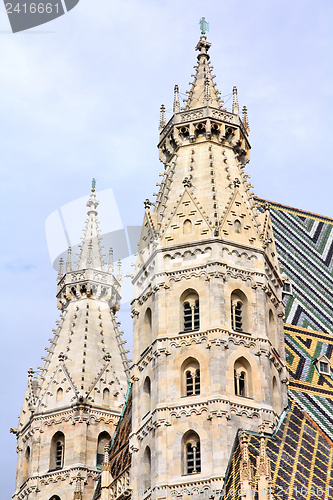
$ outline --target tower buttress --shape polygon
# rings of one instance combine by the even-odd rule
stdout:
[[[105,445],[109,443],[118,420],[126,397],[129,365],[121,339],[115,312],[119,308],[121,289],[120,281],[113,275],[112,254],[111,250],[108,270],[103,258],[97,218],[97,202],[94,187],[87,202],[88,216],[81,248],[76,265],[72,261],[71,249],[69,247],[65,275],[60,264],[57,285],[57,302],[61,313],[41,366],[37,372],[30,369],[25,397],[16,433],[18,454],[16,486],[13,499],[46,500],[56,493],[60,498],[91,499],[102,466]]]
[[[134,299],[132,303],[132,313],[134,324],[133,351],[133,426],[131,438],[132,460],[131,475],[133,498],[138,499],[150,492],[152,497],[170,498],[185,491],[209,491],[211,498],[218,496],[238,428],[272,435],[277,424],[279,415],[287,404],[286,373],[283,337],[284,305],[282,299],[282,284],[268,206],[264,214],[257,212],[249,176],[244,171],[250,155],[249,128],[246,107],[240,119],[237,90],[234,86],[232,113],[226,109],[214,82],[209,54],[210,44],[205,36],[206,22],[197,46],[198,60],[185,108],[178,109],[178,86],[174,95],[174,116],[165,124],[163,107],[160,121],[159,156],[164,168],[155,203],[145,203],[145,212],[134,277]]]

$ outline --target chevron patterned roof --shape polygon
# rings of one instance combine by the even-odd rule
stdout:
[[[333,478],[331,472],[333,457],[333,443],[329,441],[307,415],[303,413],[295,401],[290,400],[290,408],[273,438],[266,438],[266,446],[267,454],[270,460],[272,477],[272,489],[273,497],[282,500],[296,500],[302,498],[330,499],[333,495]],[[230,463],[221,500],[234,500],[240,497],[240,447],[237,435],[235,446],[235,450]],[[249,434],[249,454],[255,478],[257,464],[256,460],[259,450],[259,436]],[[254,485],[255,495],[255,500],[258,500],[258,485],[256,480]]]
[[[333,498],[333,477],[331,473],[333,461],[333,372],[332,368],[333,336],[333,220],[328,218],[258,198],[259,212],[269,202],[276,247],[278,252],[280,265],[292,284],[292,294],[285,297],[286,311],[285,338],[286,360],[290,375],[289,392],[289,409],[274,437],[266,439],[267,453],[270,459],[274,491],[273,496],[282,500],[295,500],[299,498]],[[237,437],[227,473],[224,492],[221,497],[225,500],[237,498],[240,487],[240,445]],[[249,434],[249,452],[255,474],[259,448],[259,437]],[[316,362],[323,354],[331,363],[331,368],[327,376],[319,373]],[[254,498],[258,498],[257,490]]]
[[[286,308],[286,323],[324,332],[333,333],[333,225],[332,219],[261,199],[256,199],[260,211],[265,204],[269,203],[275,239],[280,265],[292,284],[293,295],[285,298]]]

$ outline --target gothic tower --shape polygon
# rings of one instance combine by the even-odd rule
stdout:
[[[133,427],[130,442],[132,457],[131,481],[134,499],[150,494],[154,498],[166,498],[208,490],[211,496],[221,487],[238,428],[271,434],[277,426],[280,413],[287,405],[287,374],[284,355],[282,285],[268,207],[261,215],[255,205],[248,174],[244,172],[250,153],[249,128],[246,107],[240,118],[236,86],[233,90],[232,112],[227,111],[214,82],[209,53],[210,45],[203,30],[196,48],[198,52],[194,78],[184,109],[180,107],[178,85],[174,91],[173,117],[165,124],[164,105],[161,109],[159,155],[164,167],[155,204],[146,199],[144,220],[133,281],[135,298],[132,303],[132,315],[134,319],[133,366]]]
[[[107,269],[102,255],[97,218],[97,199],[93,188],[87,204],[88,217],[77,265],[72,267],[70,248],[64,275],[60,264],[57,287],[58,308],[62,311],[51,341],[43,364],[37,372],[29,371],[28,382],[18,426],[14,431],[17,436],[17,449],[18,455],[16,485],[14,499],[51,500],[91,499],[103,458],[104,448],[111,438],[125,399],[127,388],[128,362],[115,315],[120,303],[121,274],[116,280],[113,274],[112,250]]]

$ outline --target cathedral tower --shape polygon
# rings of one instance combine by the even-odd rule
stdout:
[[[107,267],[102,256],[97,217],[97,202],[94,187],[87,202],[88,217],[77,265],[72,267],[70,248],[64,275],[60,264],[57,286],[58,307],[61,313],[42,364],[38,372],[29,371],[28,382],[18,426],[14,431],[17,436],[18,463],[14,499],[45,500],[91,499],[103,460],[104,448],[111,438],[125,400],[127,388],[128,362],[115,315],[120,303],[121,274],[115,279],[113,272],[112,250]]]
[[[133,428],[130,442],[132,454],[131,482],[134,499],[149,495],[155,498],[187,495],[206,490],[213,496],[221,486],[238,428],[272,434],[277,424],[280,413],[287,405],[287,375],[284,356],[282,284],[277,258],[268,205],[264,213],[259,214],[254,202],[248,175],[244,171],[250,152],[248,116],[245,106],[240,118],[237,89],[233,88],[232,111],[227,111],[214,82],[209,52],[210,45],[203,30],[196,48],[198,52],[194,78],[185,107],[180,107],[178,85],[174,91],[173,117],[165,124],[164,105],[161,109],[159,155],[164,167],[155,204],[145,201],[145,213],[134,278],[134,296],[132,314],[134,320],[133,367]]]

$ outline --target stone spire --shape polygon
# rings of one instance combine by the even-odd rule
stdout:
[[[233,96],[232,113],[233,113],[237,115],[239,114],[239,106],[237,92],[237,88],[235,85],[233,88]]]
[[[94,184],[88,202],[88,219],[76,270],[71,264],[71,249],[69,249],[64,276],[62,263],[59,267],[57,290],[58,307],[61,312],[45,355],[38,373],[30,370],[26,393],[16,433],[19,447],[23,452],[18,459],[16,490],[13,499],[24,498],[49,470],[57,470],[57,477],[61,478],[61,486],[57,487],[57,492],[62,499],[70,490],[71,477],[80,467],[80,474],[76,478],[75,499],[88,500],[98,477],[97,450],[94,446],[87,446],[87,442],[98,443],[100,434],[104,431],[111,437],[126,397],[129,364],[115,313],[119,309],[120,297],[120,270],[117,279],[113,274],[112,251],[110,251],[110,261],[107,271],[102,258],[97,219],[97,203]],[[52,485],[42,483],[41,497],[49,499],[52,495]],[[55,456],[55,437],[60,436],[58,441],[64,450],[61,456]],[[42,426],[44,430],[37,445],[34,441],[37,427]],[[31,462],[28,470],[25,464],[29,455]],[[52,420],[47,419],[52,413]]]
[[[87,213],[88,217],[86,224],[81,250],[78,258],[77,269],[81,269],[92,268],[98,270],[104,270],[105,263],[104,262],[101,249],[100,237],[97,218],[97,207],[99,203],[96,198],[95,189],[92,188],[89,199],[86,205],[89,209]]]
[[[206,35],[201,34],[200,40],[196,46],[196,50],[200,52],[197,57],[198,63],[195,67],[196,70],[190,91],[186,91],[189,95],[185,109],[186,110],[190,110],[202,107],[208,105],[215,108],[221,109],[223,102],[219,96],[220,92],[216,89],[216,85],[214,81],[214,76],[211,71],[213,68],[209,63],[210,57],[208,53],[211,44],[207,40]]]

